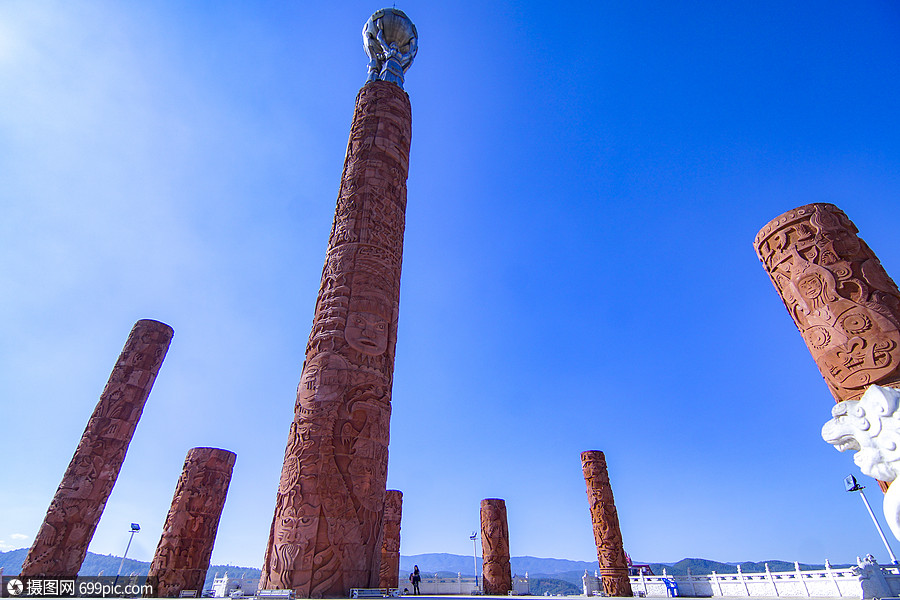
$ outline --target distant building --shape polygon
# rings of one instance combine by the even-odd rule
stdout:
[[[259,586],[259,577],[229,577],[227,572],[221,577],[215,576],[212,586],[213,596],[219,598],[234,596],[251,596],[255,595]]]

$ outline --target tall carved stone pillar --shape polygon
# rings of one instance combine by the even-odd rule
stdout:
[[[796,325],[836,401],[858,400],[870,384],[900,388],[900,290],[884,269],[875,255],[858,235],[857,228],[840,209],[831,204],[814,203],[789,211],[773,220],[758,233],[754,244],[758,255]]]
[[[47,514],[21,569],[21,576],[69,576],[78,574],[88,547],[118,475],[132,437],[153,384],[164,359],[174,332],[167,324],[151,320],[140,320],[135,324],[115,365],[56,493],[50,504]]]
[[[196,590],[199,594],[203,588],[218,527],[237,454],[223,449],[201,447],[191,449],[187,455],[164,526],[163,532],[150,567],[149,576],[158,578],[158,596],[163,597],[178,597],[183,590]]]
[[[581,454],[583,473],[585,478],[599,565],[605,593],[609,596],[633,596],[628,573],[628,568],[618,518],[604,454],[600,451],[586,451]]]
[[[396,340],[409,152],[411,137],[411,109],[408,97],[395,79],[408,66],[415,49],[415,28],[402,12],[386,8],[371,17],[363,36],[371,55],[370,78],[358,94],[329,243],[287,445],[260,585],[267,589],[293,589],[298,597],[347,597],[351,588],[375,587],[379,585],[394,358]]]
[[[512,581],[510,561],[509,538],[506,505],[503,499],[490,498],[482,500],[480,513],[483,557],[483,588],[484,594],[506,596],[512,588]]]
[[[383,526],[380,573],[380,583],[378,587],[393,589],[399,587],[400,547],[400,538],[402,507],[402,492],[398,490],[387,490],[384,503]]]

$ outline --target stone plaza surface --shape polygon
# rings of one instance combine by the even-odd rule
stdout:
[[[491,596],[467,594],[423,594],[417,595],[406,594],[402,596],[424,600],[445,600],[449,599],[470,600],[479,600]],[[713,597],[723,600],[740,600],[769,599],[777,596],[771,595],[718,595],[692,596],[685,594],[680,597]],[[844,598],[858,598],[862,600],[867,600],[873,596],[849,595],[840,596],[834,595],[805,595],[800,597],[810,600],[832,600],[839,597]],[[545,600],[549,596],[541,595],[516,595],[515,597],[524,600],[536,600],[541,599]],[[115,596],[106,596],[107,599],[117,599],[126,600],[133,597]],[[597,597],[581,595],[565,596],[571,598]],[[649,595],[645,597],[667,597],[664,595]],[[246,596],[235,596],[239,598],[255,598],[251,595]],[[884,596],[881,600],[886,600],[890,597]],[[780,596],[784,597],[799,597],[797,596]]]

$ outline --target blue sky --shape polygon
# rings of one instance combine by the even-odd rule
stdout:
[[[841,478],[858,469],[819,438],[833,400],[752,248],[753,236],[771,219],[802,204],[826,200],[843,208],[893,277],[900,277],[900,112],[900,9],[892,2],[742,3],[578,2],[565,5],[487,0],[480,2],[409,2],[399,5],[417,24],[421,48],[405,84],[413,105],[413,132],[388,485],[404,492],[402,553],[469,553],[482,497],[507,499],[512,554],[590,560],[596,557],[578,453],[594,448],[606,452],[626,549],[638,561],[675,561],[680,559],[846,561],[869,552],[888,560],[860,500],[843,491]],[[360,27],[380,5],[361,2],[10,2],[0,3],[0,410],[4,485],[0,487],[0,550],[29,546],[131,326],[141,317],[166,321],[177,332],[89,550],[121,554],[131,521],[143,525],[128,555],[148,561],[153,555],[186,451],[193,446],[218,446],[239,454],[212,562],[260,566],[333,212],[356,92],[366,79]],[[866,477],[870,499],[881,504],[877,485]]]

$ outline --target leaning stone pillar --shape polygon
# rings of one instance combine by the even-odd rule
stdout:
[[[403,493],[398,490],[387,490],[384,504],[383,527],[380,573],[380,588],[394,589],[399,587],[400,547],[400,539],[402,504]]]
[[[79,571],[91,540],[118,475],[132,437],[151,389],[167,351],[174,332],[167,324],[151,320],[140,320],[134,326],[116,363],[48,510],[42,525],[21,569],[21,576],[73,576]]]
[[[397,327],[411,129],[411,105],[402,87],[402,76],[416,52],[416,28],[401,11],[388,8],[375,13],[364,28],[364,42],[370,55],[369,80],[358,94],[330,238],[288,440],[261,577],[262,589],[293,589],[297,597],[347,597],[351,588],[377,587],[380,581],[382,519],[385,503],[391,397]]]
[[[768,223],[755,237],[755,249],[809,350],[836,401],[858,400],[871,384],[900,388],[900,290],[886,272],[873,252],[859,236],[857,228],[841,210],[832,204],[814,203],[787,212]]]
[[[499,595],[506,596],[512,588],[512,581],[510,561],[509,536],[506,505],[503,499],[490,498],[481,500],[481,527],[483,558],[483,590],[485,595]]]
[[[859,399],[870,384],[900,388],[900,290],[884,269],[875,255],[858,235],[857,228],[840,209],[830,204],[818,203],[803,206],[783,214],[766,225],[756,237],[755,246],[758,255],[796,325],[836,401]]]
[[[628,569],[615,503],[609,479],[605,457],[602,451],[586,451],[581,454],[583,472],[587,487],[587,491],[600,570],[604,590],[607,596],[633,596],[629,578]]]
[[[202,592],[219,523],[237,455],[229,450],[201,447],[191,449],[187,455],[164,526],[163,532],[150,567],[149,576],[158,578],[158,596],[163,597],[179,597],[183,590],[195,590],[198,595]]]

